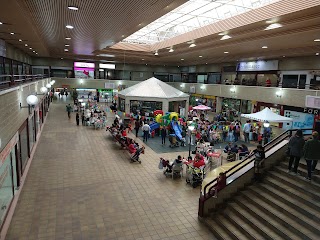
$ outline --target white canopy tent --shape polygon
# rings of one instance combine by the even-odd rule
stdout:
[[[123,90],[118,93],[119,101],[119,107],[121,107],[120,101],[125,101],[125,112],[130,114],[130,101],[149,101],[162,102],[162,109],[164,113],[169,111],[169,102],[185,102],[184,107],[185,110],[183,114],[186,116],[189,105],[189,95],[156,78],[153,77]],[[174,107],[179,111],[179,105]],[[156,110],[161,110],[160,108]]]
[[[266,106],[266,108],[259,112],[250,114],[241,114],[241,117],[243,117],[261,122],[291,122],[294,120],[291,118],[285,117],[277,114],[273,112],[268,108]]]

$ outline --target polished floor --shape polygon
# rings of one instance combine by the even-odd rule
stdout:
[[[49,240],[53,239],[62,240],[129,239],[215,239],[211,233],[198,221],[197,214],[200,187],[194,189],[185,183],[184,179],[176,179],[166,178],[158,168],[159,157],[163,156],[173,160],[179,153],[170,153],[158,154],[147,146],[145,154],[141,156],[142,164],[129,162],[129,155],[116,144],[105,130],[95,130],[91,127],[75,126],[75,114],[68,120],[63,99],[51,105],[50,111],[31,166],[7,235],[6,240]]]

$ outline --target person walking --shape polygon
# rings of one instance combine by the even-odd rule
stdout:
[[[320,161],[320,156],[319,151],[320,147],[319,134],[316,130],[312,134],[312,139],[310,139],[305,143],[304,148],[304,157],[307,163],[308,177],[307,175],[306,180],[311,181],[312,174],[312,170],[314,170],[318,161],[319,159]],[[314,165],[314,169],[313,168]]]
[[[164,125],[161,129],[161,133],[162,145],[165,144],[166,137],[167,133],[166,127]]]
[[[243,128],[244,139],[246,143],[250,143],[249,138],[249,136],[251,128],[251,122],[252,121],[248,120],[247,121]]]
[[[141,125],[140,124],[139,118],[138,117],[135,121],[135,127],[136,137],[138,137],[138,135],[139,129]]]
[[[142,126],[143,136],[143,141],[146,142],[148,141],[148,139],[150,131],[150,126],[146,123]]]
[[[70,104],[69,103],[66,107],[66,108],[68,115],[69,120],[71,118],[71,114],[72,108]]]
[[[291,171],[293,174],[297,174],[297,170],[299,163],[300,159],[303,155],[303,148],[305,143],[302,130],[299,129],[296,133],[295,135],[290,138],[288,146],[289,150],[289,154],[290,158],[289,161],[288,170],[289,174]],[[292,165],[294,165],[293,169],[292,170]]]
[[[78,127],[79,125],[79,121],[80,119],[78,111],[76,114],[76,123]]]
[[[85,116],[83,111],[81,115],[82,121],[82,125],[85,126]]]

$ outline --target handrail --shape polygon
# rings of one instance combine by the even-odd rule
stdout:
[[[269,142],[265,145],[263,146],[266,150],[266,147],[268,148],[267,150],[269,150],[278,144],[279,140],[283,140],[292,135],[292,132],[300,129],[289,129],[282,133],[271,141]],[[242,169],[255,160],[254,158],[249,161],[245,164],[241,166],[239,165],[243,164],[243,162],[251,158],[254,154],[255,153],[252,153],[243,160],[225,172],[227,178],[238,172],[238,171]],[[214,179],[208,183],[206,185],[203,190],[203,195],[205,199],[206,200],[210,198],[210,193],[213,187],[214,188],[215,187],[217,183],[216,184],[218,178],[216,178]],[[237,167],[239,167],[239,169],[231,174],[228,176],[227,177],[227,173],[229,173]],[[305,130],[314,130],[312,129],[302,129]],[[208,187],[210,189],[207,191]],[[202,195],[202,193],[199,194]],[[285,136],[284,138],[282,137]]]

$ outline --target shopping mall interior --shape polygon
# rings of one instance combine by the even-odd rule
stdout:
[[[320,167],[316,164],[320,157],[319,145],[320,121],[320,6],[319,0],[117,0],[53,0],[0,0],[0,240],[60,240],[64,239],[83,240],[210,239],[320,239]]]

